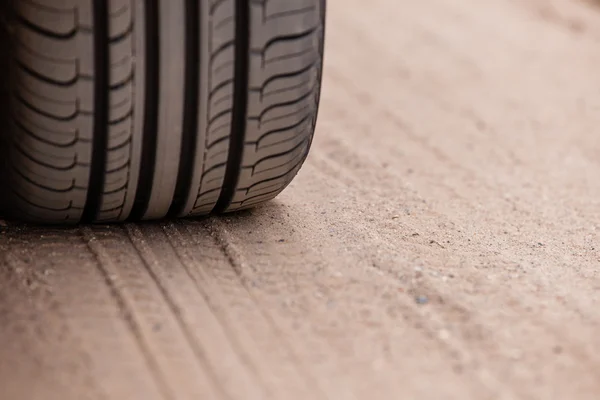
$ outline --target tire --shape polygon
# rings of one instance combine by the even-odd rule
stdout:
[[[11,211],[20,218],[41,223],[107,222],[193,216],[234,211],[249,208],[274,198],[289,184],[307,158],[315,127],[320,93],[323,53],[325,0],[12,0],[7,17],[10,40],[9,63],[9,110],[5,170]]]

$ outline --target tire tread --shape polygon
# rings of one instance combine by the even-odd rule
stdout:
[[[9,41],[7,92],[9,106],[5,116],[9,129],[4,167],[12,211],[19,217],[40,223],[112,222],[166,215],[195,216],[240,210],[274,198],[292,181],[307,157],[315,128],[322,76],[325,0],[210,0],[196,4],[191,0],[179,0],[172,5],[196,11],[193,17],[186,17],[186,31],[185,71],[191,71],[180,90],[181,117],[178,140],[182,144],[176,174],[167,175],[175,187],[170,209],[146,214],[146,207],[160,195],[162,179],[153,179],[166,164],[157,148],[170,136],[169,124],[154,121],[152,102],[156,102],[156,114],[167,115],[172,99],[159,96],[169,78],[151,65],[153,59],[148,49],[159,36],[151,37],[159,28],[149,21],[148,7],[165,8],[165,0],[8,0]],[[105,1],[106,25],[98,26],[98,3]],[[98,42],[105,46],[105,57],[98,56]],[[245,15],[242,28],[240,16]]]

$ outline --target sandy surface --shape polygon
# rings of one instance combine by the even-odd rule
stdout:
[[[4,400],[305,399],[600,399],[600,135],[600,10],[593,3],[573,0],[329,0],[326,69],[317,136],[308,162],[290,188],[268,206],[227,218],[63,230],[0,225],[0,398]]]

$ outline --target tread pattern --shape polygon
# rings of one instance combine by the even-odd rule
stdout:
[[[9,122],[10,126],[6,172],[13,211],[19,216],[33,221],[50,223],[103,222],[159,218],[167,215],[194,216],[239,210],[273,198],[286,187],[299,170],[308,153],[316,123],[322,70],[325,0],[147,0],[10,0]]]
[[[265,0],[251,0],[250,4],[249,21],[249,37],[248,108],[246,112],[246,129],[240,171],[233,197],[227,211],[244,209],[274,198],[288,185],[297,173],[307,156],[315,127],[320,91],[323,53],[324,3],[312,0],[283,1]]]
[[[107,50],[106,71],[108,79],[106,121],[101,122],[106,128],[103,180],[90,182],[90,175],[93,158],[94,129],[99,112],[94,87],[98,74],[99,62],[95,57],[94,5],[89,1],[15,0],[12,4],[13,17],[11,79],[9,122],[12,129],[8,177],[9,186],[14,198],[11,204],[19,213],[30,219],[46,222],[78,222],[83,216],[90,187],[96,185],[99,196],[94,220],[123,220],[129,214],[135,190],[137,172],[133,170],[133,107],[132,94],[134,90],[133,59],[133,12],[130,0],[111,0],[106,3],[108,17],[106,46]]]
[[[205,215],[213,210],[221,194],[228,159],[230,139],[232,132],[234,89],[236,20],[234,0],[213,0],[206,9],[201,10],[201,25],[204,29],[200,34],[201,40],[201,63],[202,77],[199,114],[197,153],[198,155],[196,167],[198,174],[194,181],[198,182],[196,191],[191,189],[187,207],[183,211],[182,215]]]
[[[13,205],[26,215],[35,218],[74,220],[80,219],[84,209],[89,179],[93,125],[94,100],[92,96],[95,68],[91,52],[81,52],[80,48],[93,48],[91,5],[76,7],[66,2],[54,4],[50,1],[24,1],[14,2],[13,47],[13,62],[11,66],[9,120],[12,133],[9,160],[8,183],[15,200]]]
[[[130,0],[110,0],[109,29],[109,71],[108,126],[107,154],[104,183],[101,202],[97,220],[102,221],[121,220],[128,215],[133,203],[134,196],[137,179],[138,169],[133,170],[132,165],[138,164],[139,149],[133,149],[133,139],[136,135],[136,146],[140,145],[141,130],[134,125],[134,106],[133,95],[135,90],[134,71],[135,46],[134,27],[134,11]],[[136,177],[130,177],[135,173]]]

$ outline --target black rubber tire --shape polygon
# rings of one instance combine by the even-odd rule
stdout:
[[[10,210],[26,220],[47,223],[101,222],[156,219],[168,216],[192,216],[240,210],[272,199],[290,183],[307,157],[316,124],[322,72],[325,0],[12,0],[5,21],[10,40],[9,63],[9,127],[6,146],[5,176]]]

